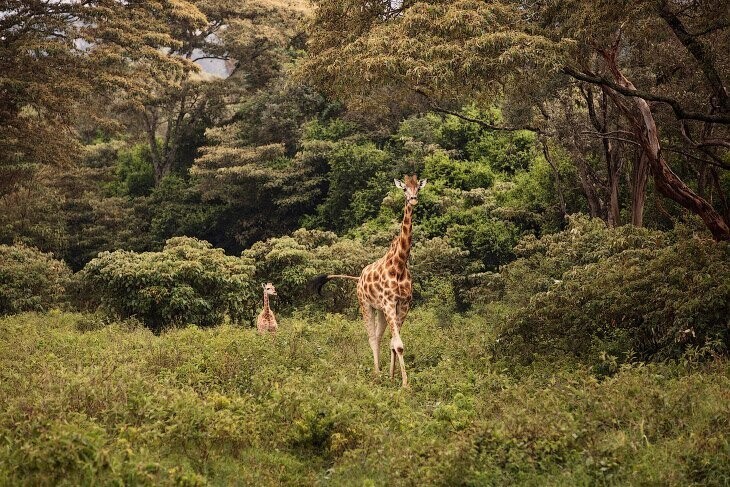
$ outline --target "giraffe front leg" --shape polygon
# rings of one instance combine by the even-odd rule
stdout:
[[[402,378],[402,387],[407,387],[408,385],[408,379],[405,367],[403,352],[403,347],[402,349],[401,347],[400,352],[397,352],[397,356],[399,361]]]
[[[395,361],[396,354],[391,344],[390,353],[390,379],[394,379]]]
[[[379,346],[379,342],[372,334],[369,338],[369,343],[373,354],[374,368],[373,372],[377,377],[380,373],[380,369]]]
[[[391,378],[394,378],[394,372],[395,358],[397,357],[399,362],[402,379],[402,386],[405,387],[408,385],[408,381],[403,354],[404,352],[404,345],[400,336],[400,324],[398,320],[398,315],[394,306],[394,308],[385,312],[386,318],[391,329],[391,342],[390,346],[391,350]]]

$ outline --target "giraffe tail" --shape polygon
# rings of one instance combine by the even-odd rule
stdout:
[[[315,291],[320,295],[322,288],[329,280],[334,279],[348,279],[357,281],[361,278],[359,276],[339,275],[334,275],[320,274],[312,279],[309,283],[310,290]]]

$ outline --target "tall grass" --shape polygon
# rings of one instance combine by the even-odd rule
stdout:
[[[488,313],[454,317],[449,323],[432,310],[415,310],[403,330],[411,388],[401,389],[398,381],[372,376],[370,352],[361,322],[334,315],[282,318],[277,336],[258,336],[253,329],[223,326],[203,330],[193,327],[172,330],[157,336],[132,321],[108,324],[94,315],[55,313],[18,315],[0,319],[0,475],[4,485],[93,485],[100,484],[179,485],[286,485],[319,484],[344,485],[729,485],[730,476],[730,366],[724,361],[623,366],[612,375],[598,378],[578,363],[547,363],[538,359],[526,367],[492,355],[496,345],[492,327],[505,311],[495,308]]]

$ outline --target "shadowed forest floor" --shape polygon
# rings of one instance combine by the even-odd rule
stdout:
[[[590,369],[569,362],[518,364],[505,357],[495,357],[489,317],[456,315],[448,324],[436,313],[421,308],[410,315],[403,332],[411,388],[402,391],[398,381],[372,377],[370,352],[361,322],[336,316],[281,318],[278,336],[258,336],[255,330],[229,326],[176,329],[157,336],[130,321],[110,324],[93,315],[59,313],[21,315],[0,319],[0,480],[1,485],[101,484],[116,483],[158,485],[290,485],[313,484],[350,485],[727,485],[730,480],[730,372],[727,361],[623,366],[610,376],[596,376]]]

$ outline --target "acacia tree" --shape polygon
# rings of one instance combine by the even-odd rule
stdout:
[[[524,127],[549,136],[555,133],[546,108],[561,98],[573,103],[587,83],[597,87],[614,120],[612,127],[602,123],[591,112],[591,99],[584,100],[585,115],[594,126],[594,135],[602,139],[607,166],[609,210],[613,223],[617,223],[616,190],[621,161],[628,153],[632,161],[632,222],[641,224],[647,171],[659,192],[702,218],[716,239],[730,240],[727,207],[717,171],[727,169],[728,132],[727,91],[730,22],[726,1],[694,2],[647,0],[632,2],[558,0],[535,3],[500,1],[486,3],[473,0],[441,1],[366,2],[340,0],[319,2],[309,29],[311,55],[302,71],[319,85],[358,106],[384,105],[383,100],[396,99],[417,109],[448,110],[469,101],[502,102],[511,125],[497,127],[483,121],[474,121],[493,131]],[[697,161],[705,181],[701,184],[708,197],[691,188],[671,166],[681,163],[697,169]],[[628,151],[616,144],[622,139],[633,148]]]
[[[282,78],[243,103],[230,122],[206,131],[206,142],[190,170],[196,188],[207,203],[223,206],[224,210],[217,225],[217,233],[222,234],[221,245],[230,250],[241,249],[259,240],[283,234],[296,228],[301,216],[312,211],[319,195],[322,183],[316,172],[316,157],[299,147],[302,125],[326,107],[326,100],[310,87],[286,83]]]
[[[61,165],[71,163],[77,152],[77,134],[74,128],[78,116],[90,107],[89,98],[123,90],[129,93],[145,92],[149,87],[145,74],[150,72],[150,66],[166,76],[180,76],[192,67],[188,60],[164,55],[163,50],[176,49],[180,42],[174,38],[169,27],[170,20],[197,26],[205,17],[192,3],[184,0],[156,0],[144,2],[125,2],[114,0],[65,1],[61,0],[8,0],[3,3],[0,20],[0,146],[1,193],[6,193],[26,178],[39,165]]]
[[[224,121],[230,113],[226,106],[264,86],[278,75],[282,63],[286,61],[286,48],[296,33],[296,27],[306,11],[305,1],[291,2],[285,6],[274,0],[191,0],[204,16],[203,22],[194,24],[182,19],[172,19],[168,27],[179,44],[165,53],[171,58],[181,58],[193,63],[219,60],[218,73],[187,72],[180,76],[158,76],[156,71],[149,74],[152,79],[157,78],[158,82],[148,90],[128,99],[120,108],[124,112],[130,113],[141,128],[149,145],[157,184],[177,166],[192,164],[193,154],[186,158],[181,152],[186,140],[195,137],[202,145],[204,129]]]

